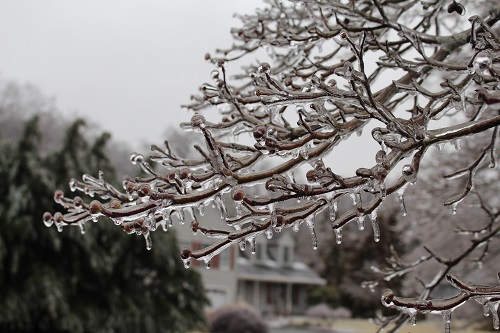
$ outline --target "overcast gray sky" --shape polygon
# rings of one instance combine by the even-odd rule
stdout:
[[[101,128],[111,132],[116,139],[136,143],[160,143],[167,127],[190,119],[190,112],[180,108],[181,104],[189,103],[189,95],[197,92],[200,84],[210,80],[211,65],[204,60],[205,53],[231,44],[230,27],[239,26],[239,20],[233,17],[233,13],[253,13],[257,6],[264,6],[261,0],[181,0],[177,1],[157,0],[0,0],[0,77],[5,80],[14,80],[20,83],[31,83],[40,88],[43,93],[56,98],[57,104],[63,113],[84,116],[100,124]]]

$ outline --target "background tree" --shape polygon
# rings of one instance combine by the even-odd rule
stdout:
[[[172,213],[182,218],[185,212],[215,202],[228,225],[216,230],[205,228],[199,220],[192,223],[193,231],[215,238],[215,243],[201,250],[183,249],[181,256],[187,268],[191,260],[203,260],[208,267],[213,256],[234,244],[255,246],[255,237],[265,233],[268,237],[287,228],[298,230],[303,223],[311,235],[313,248],[318,248],[314,216],[323,211],[328,211],[337,244],[342,242],[342,233],[350,223],[364,230],[366,221],[372,226],[374,242],[382,239],[377,217],[381,204],[391,195],[398,199],[402,214],[407,214],[403,191],[411,184],[416,184],[422,162],[432,147],[484,133],[490,137],[486,145],[474,147],[477,158],[464,168],[458,167],[449,178],[464,176],[468,179],[460,191],[443,201],[452,211],[474,191],[474,180],[484,163],[496,164],[497,127],[500,123],[498,112],[499,55],[500,43],[498,24],[500,9],[494,1],[474,1],[467,7],[467,1],[416,1],[412,0],[334,1],[275,1],[252,16],[242,16],[243,27],[232,30],[235,41],[231,48],[204,57],[216,66],[212,74],[213,82],[201,85],[201,96],[195,96],[188,108],[196,111],[190,122],[181,126],[204,136],[206,147],[198,147],[199,158],[179,158],[167,143],[163,149],[153,144],[151,160],[160,166],[155,170],[141,154],[133,154],[132,158],[149,176],[125,181],[121,192],[102,177],[71,181],[72,188],[100,197],[88,203],[62,196],[55,199],[68,212],[43,215],[45,223],[59,228],[107,216],[128,233],[139,233],[145,237],[147,248],[151,248],[151,233],[160,225],[169,226]],[[394,254],[388,268],[379,268],[385,279],[406,274],[419,266],[422,261],[435,261],[445,267],[433,280],[421,279],[421,294],[403,298],[387,288],[381,295],[383,305],[399,311],[399,315],[383,319],[382,327],[394,330],[408,319],[414,321],[418,312],[441,314],[444,319],[446,332],[450,330],[450,313],[469,300],[477,300],[493,317],[493,327],[499,327],[497,310],[500,299],[500,286],[471,284],[454,275],[457,266],[468,259],[473,250],[495,240],[500,230],[495,209],[489,209],[487,223],[479,226],[481,233],[465,250],[459,249],[450,260],[427,248],[427,256],[408,263]],[[354,133],[367,133],[376,144],[371,163],[354,167],[350,175],[341,175],[334,165],[344,162],[335,155],[341,142],[351,140]],[[264,48],[268,50],[269,62],[247,63],[240,74],[229,73],[228,63],[248,57]],[[451,298],[434,298],[435,287],[446,279],[457,293]],[[222,195],[230,196],[235,203],[237,215],[228,217]],[[346,197],[352,200],[351,210],[337,215],[338,202]],[[236,143],[232,137],[249,132],[254,141]],[[216,106],[221,118],[204,110]],[[478,225],[460,231],[473,235]],[[262,195],[254,195],[253,186],[260,187]],[[468,14],[479,8],[491,11]],[[413,209],[423,207],[420,201]]]
[[[51,135],[60,130],[64,141],[56,147],[46,147],[46,134],[42,126],[51,114],[41,113],[26,120],[21,134],[0,140],[0,224],[4,232],[0,233],[0,331],[5,332],[106,332],[111,331],[184,332],[204,323],[202,308],[207,302],[197,272],[185,270],[180,262],[174,259],[179,250],[173,232],[157,236],[162,250],[152,255],[136,244],[138,239],[116,237],[116,228],[104,223],[99,223],[82,236],[86,229],[72,228],[59,236],[54,228],[48,232],[44,226],[35,222],[47,207],[56,207],[51,197],[56,188],[66,187],[67,178],[76,172],[97,173],[99,169],[106,170],[108,179],[114,182],[113,169],[108,160],[111,154],[105,145],[110,135],[105,133],[94,139],[83,136],[84,120],[75,120],[66,130],[62,124],[53,121],[53,127],[47,129]],[[37,110],[36,106],[8,119],[13,125]],[[2,115],[8,115],[13,109],[7,105],[19,107],[14,100],[0,109]],[[18,86],[17,96],[31,93]],[[2,123],[2,127],[9,128],[8,123]]]

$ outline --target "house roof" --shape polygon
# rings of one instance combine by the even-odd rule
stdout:
[[[294,283],[295,284],[311,284],[324,285],[325,281],[316,273],[305,264],[300,262],[295,262],[289,265],[279,265],[275,260],[265,260],[254,263],[244,257],[239,257],[237,261],[236,275],[239,280],[247,280],[267,282]]]

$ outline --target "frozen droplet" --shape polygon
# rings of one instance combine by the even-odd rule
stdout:
[[[149,231],[148,231],[143,234],[143,235],[145,239],[146,243],[146,248],[147,250],[151,250],[152,248],[152,241],[151,236]]]
[[[402,169],[402,173],[403,179],[407,182],[411,184],[414,184],[416,181],[417,174],[414,168],[411,164],[406,164],[408,165],[404,165]]]
[[[185,268],[188,269],[190,266],[190,260],[188,257],[187,259],[183,259],[183,263]]]
[[[336,237],[336,244],[339,244],[339,246],[342,242],[342,227],[337,227],[339,228],[334,229]]]
[[[363,214],[359,215],[358,214],[357,220],[358,230],[363,231],[365,228],[365,222],[364,224],[365,219],[365,215],[361,215]]]
[[[219,78],[219,71],[217,70],[212,70],[212,73],[211,71],[210,75],[213,80],[218,80]]]
[[[71,192],[75,192],[76,190],[76,181],[75,179],[71,179],[69,183],[69,187]]]
[[[272,228],[268,228],[265,232],[265,234],[267,238],[268,239],[272,239],[273,235],[273,233],[271,229]]]
[[[380,230],[377,219],[377,210],[375,209],[369,214],[374,234],[374,240],[375,242],[379,242],[380,240]]]
[[[206,269],[210,269],[211,267],[210,262],[210,258],[206,258],[205,260],[204,258],[205,267]]]

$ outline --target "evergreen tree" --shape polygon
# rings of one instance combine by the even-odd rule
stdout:
[[[196,272],[184,269],[181,261],[177,259],[179,251],[174,232],[155,235],[157,247],[154,252],[147,252],[142,245],[142,239],[121,237],[120,232],[107,223],[98,223],[88,228],[87,235],[82,237],[78,228],[71,228],[62,234],[53,229],[49,231],[40,221],[40,215],[49,207],[56,208],[51,199],[56,188],[68,187],[65,183],[71,173],[95,173],[99,170],[107,170],[107,178],[112,180],[113,170],[103,152],[110,135],[105,133],[91,143],[81,132],[86,122],[77,119],[67,130],[61,148],[45,156],[39,150],[40,143],[44,139],[39,127],[39,117],[35,116],[25,123],[23,134],[18,143],[0,145],[0,222],[3,229],[0,238],[0,332],[101,332],[124,331],[159,332],[183,332],[203,324],[202,310],[206,302],[200,279]]]

